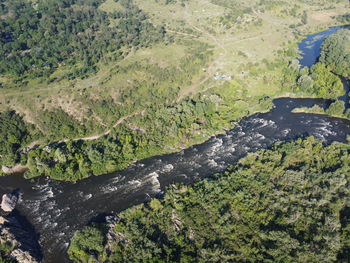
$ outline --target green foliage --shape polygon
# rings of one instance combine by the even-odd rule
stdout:
[[[341,15],[337,16],[337,20],[342,23],[344,24],[348,24],[350,21],[350,14],[343,14],[345,15]]]
[[[349,110],[345,111],[345,104],[344,102],[340,100],[336,100],[336,101],[332,103],[329,107],[325,109],[317,105],[312,106],[314,107],[309,108],[305,107],[300,108],[296,108],[291,111],[297,113],[300,112],[305,113],[322,114],[326,114],[335,117],[345,118],[350,119]]]
[[[149,204],[136,206],[119,214],[121,220],[115,224],[114,233],[118,238],[114,243],[109,242],[105,249],[96,256],[97,262],[275,262],[348,262],[350,249],[349,238],[350,223],[349,219],[350,183],[350,146],[337,143],[327,146],[311,137],[307,139],[288,143],[278,143],[270,150],[263,150],[247,156],[223,174],[215,176],[191,186],[170,187],[162,200],[153,201]],[[80,261],[71,256],[72,260]]]
[[[99,131],[98,127],[92,120],[88,121],[80,122],[71,116],[66,113],[66,112],[59,108],[60,109],[55,109],[50,111],[44,110],[40,112],[40,118],[37,124],[39,127],[43,127],[45,131],[47,138],[51,139],[72,138],[86,135],[86,131]]]
[[[225,14],[219,17],[219,22],[226,30],[230,29],[234,29],[238,30],[242,29],[247,30],[251,30],[253,26],[259,27],[263,25],[263,21],[261,18],[253,16],[253,11],[252,4],[245,1],[239,0],[211,0],[211,3],[225,8]]]
[[[0,158],[0,165],[3,164],[9,165],[13,164],[19,160],[19,155],[18,150],[22,147],[26,146],[34,137],[38,135],[36,130],[34,129],[33,125],[28,125],[30,124],[24,122],[21,116],[20,116],[13,111],[7,111],[5,112],[0,112]]]
[[[54,0],[50,1],[40,0],[35,2],[23,0],[7,0],[1,2],[2,12],[7,12],[0,22],[0,42],[0,72],[22,77],[24,73],[33,77],[47,76],[60,66],[65,65],[71,66],[72,70],[67,77],[72,78],[77,76],[83,77],[92,72],[96,71],[97,63],[108,54],[113,53],[113,56],[119,56],[118,50],[124,45],[137,46],[146,46],[150,43],[163,37],[164,31],[160,28],[156,28],[146,21],[146,15],[129,1],[120,1],[127,11],[120,11],[106,14],[97,8],[103,1],[99,0],[84,1],[80,0]],[[110,23],[113,18],[114,23]]]
[[[326,111],[327,114],[334,116],[343,116],[343,115],[345,111],[345,103],[343,101],[337,100],[336,102],[332,103]]]
[[[344,91],[343,85],[339,77],[338,77],[332,73],[331,73],[329,69],[327,69],[325,65],[321,63],[316,63],[315,65],[311,67],[311,76],[314,81],[313,93],[323,98],[336,98],[342,95]]]
[[[0,243],[0,263],[15,263],[16,261],[9,256],[13,249],[11,245],[7,243]]]
[[[82,231],[78,232],[72,239],[71,244],[68,251],[69,257],[76,262],[82,262],[86,263],[91,262],[96,262],[94,256],[99,254],[99,253],[103,252],[105,240],[103,232],[97,228],[91,227],[87,227]]]
[[[308,16],[306,11],[304,11],[301,19],[302,22],[305,26],[308,22]]]
[[[302,84],[302,80],[299,81],[299,85],[297,85],[298,83],[298,78],[300,75],[300,66],[297,60],[295,59],[291,61],[287,67],[286,65],[283,69],[283,79],[281,84],[283,88],[283,89],[287,90],[291,89],[298,92],[299,88],[298,86]]]
[[[13,259],[7,256],[4,256],[0,254],[0,263],[14,263],[17,262]]]
[[[328,67],[334,72],[339,75],[341,75],[347,78],[350,77],[350,29],[342,29],[331,35],[323,42],[321,49],[320,58],[320,62],[324,63]]]
[[[284,71],[284,78],[282,84],[287,89],[291,88],[296,92],[301,92],[306,94],[323,98],[331,98],[335,99],[342,95],[344,91],[343,85],[341,79],[336,75],[332,73],[330,68],[329,68],[324,64],[319,62],[314,65],[309,69],[305,67],[306,68],[300,68],[300,66],[296,60],[293,60],[290,64]]]
[[[98,175],[115,171],[126,167],[131,161],[147,157],[162,152],[165,146],[175,144],[180,139],[189,137],[195,130],[211,127],[216,124],[209,121],[215,113],[215,104],[209,100],[200,97],[196,100],[188,100],[183,102],[178,105],[170,107],[165,107],[153,106],[151,112],[147,114],[135,117],[134,125],[140,125],[138,129],[125,125],[121,125],[115,128],[109,135],[93,141],[70,141],[46,146],[31,150],[28,154],[28,162],[29,170],[26,174],[26,177],[30,177],[43,175],[52,177],[53,179],[74,181],[85,178],[92,175]]]
[[[306,107],[296,108],[291,111],[294,113],[304,113],[321,114],[325,114],[325,109],[317,105],[312,106],[314,107]]]

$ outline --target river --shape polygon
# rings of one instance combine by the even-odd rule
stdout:
[[[30,181],[19,175],[0,177],[0,195],[7,193],[19,188],[22,194],[22,199],[16,208],[18,212],[25,216],[39,234],[44,256],[44,262],[51,263],[61,263],[67,261],[66,254],[68,243],[76,230],[80,229],[89,222],[100,217],[106,213],[117,213],[127,208],[148,200],[163,191],[168,185],[176,182],[191,183],[214,173],[223,171],[236,161],[250,152],[269,147],[275,142],[291,140],[301,136],[312,135],[329,143],[335,141],[345,142],[347,136],[350,132],[350,121],[316,114],[291,113],[292,109],[299,107],[310,107],[316,104],[325,107],[331,104],[331,100],[315,99],[301,99],[282,98],[274,100],[274,108],[270,112],[257,114],[245,118],[233,129],[222,135],[214,136],[201,145],[194,146],[177,153],[154,157],[137,162],[121,172],[91,178],[75,183],[59,182],[41,178]],[[303,53],[300,63],[305,66],[315,63],[319,53],[320,39],[336,31],[338,27],[310,36],[298,45]],[[343,98],[348,102],[348,95]]]

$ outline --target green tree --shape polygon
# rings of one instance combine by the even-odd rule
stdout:
[[[69,256],[77,262],[83,262],[81,263],[91,262],[95,262],[97,257],[99,252],[100,254],[104,249],[104,245],[105,239],[102,231],[96,228],[92,227],[87,227],[82,231],[77,233],[73,238],[70,246],[68,252]]]
[[[346,29],[342,29],[329,36],[323,43],[321,47],[320,62],[328,66],[333,71],[339,75],[341,75],[347,78],[350,77],[350,30]]]

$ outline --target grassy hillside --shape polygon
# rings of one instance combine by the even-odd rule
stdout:
[[[101,28],[107,28],[123,39],[123,32],[130,33],[134,27],[125,28],[126,23],[135,11],[143,26],[140,33],[129,40],[128,36],[114,49],[103,46],[107,51],[89,64],[95,69],[82,75],[73,73],[82,65],[79,57],[68,57],[66,63],[50,66],[42,76],[29,73],[17,75],[5,70],[0,76],[0,111],[15,110],[28,125],[33,124],[37,134],[43,135],[26,144],[31,146],[38,144],[43,146],[49,142],[60,141],[64,144],[53,145],[54,149],[64,147],[68,139],[81,139],[96,148],[100,148],[100,143],[126,142],[117,135],[122,130],[131,135],[131,146],[123,145],[128,157],[124,157],[123,151],[118,149],[118,156],[123,156],[120,161],[124,164],[111,167],[122,167],[131,160],[156,154],[173,151],[204,140],[211,135],[233,127],[233,122],[251,113],[268,109],[271,98],[290,92],[303,93],[292,89],[284,76],[291,60],[297,56],[295,44],[304,34],[314,32],[342,22],[345,18],[348,1],[295,1],[291,6],[290,1],[238,1],[221,0],[161,1],[150,0],[118,1],[113,0],[84,2],[71,0],[72,6],[67,7],[75,11],[90,10],[84,5],[95,5]],[[36,166],[37,161],[46,160],[49,169],[57,160],[44,154],[41,158],[32,158],[31,166]],[[15,19],[4,7],[2,19]],[[205,115],[198,105],[203,102],[210,108]],[[33,2],[28,4],[28,10],[37,8]],[[16,160],[1,162],[7,165],[14,164]],[[155,32],[161,33],[161,37],[151,38]],[[37,168],[33,167],[33,175],[39,175]],[[83,155],[88,152],[77,149]],[[99,153],[106,152],[103,146]],[[22,54],[25,58],[27,53],[23,50]],[[21,162],[26,162],[26,155]],[[99,170],[98,174],[106,171]]]
[[[88,262],[93,259],[98,262],[266,262],[348,262],[350,258],[349,236],[350,226],[349,222],[350,145],[336,143],[326,147],[312,137],[288,143],[279,143],[269,150],[263,150],[245,157],[223,174],[218,174],[193,186],[170,186],[163,199],[154,199],[149,203],[136,206],[120,213],[114,223],[91,226],[79,231],[72,240],[69,250],[70,258],[75,262]]]

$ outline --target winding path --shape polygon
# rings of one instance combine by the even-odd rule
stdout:
[[[98,139],[109,134],[110,134],[111,130],[119,125],[125,121],[125,120],[140,114],[144,115],[143,114],[147,111],[143,110],[141,111],[135,112],[125,116],[121,117],[111,128],[100,134],[93,135],[85,137],[81,137],[72,139],[65,139],[58,141],[58,143],[70,141],[89,141]]]

